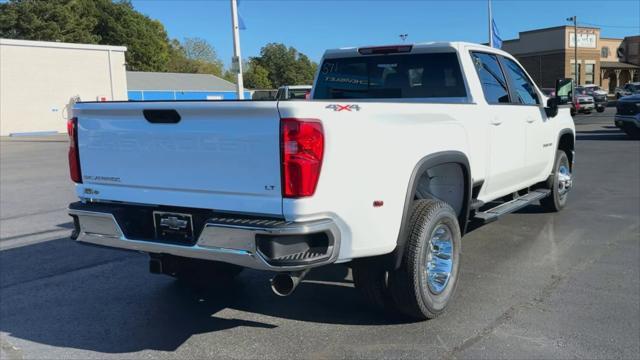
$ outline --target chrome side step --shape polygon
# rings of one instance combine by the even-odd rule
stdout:
[[[517,211],[534,202],[544,198],[550,195],[551,191],[547,189],[539,189],[531,191],[527,194],[510,201],[501,204],[485,211],[476,213],[475,218],[487,223],[497,220],[500,216]]]

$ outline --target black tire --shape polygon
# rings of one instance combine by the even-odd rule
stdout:
[[[168,255],[162,255],[162,272],[167,275],[174,277],[179,281],[189,286],[202,289],[228,285],[243,269],[242,267],[227,263],[190,258]]]
[[[638,140],[639,138],[640,140],[640,128],[629,126],[628,125],[623,127],[623,131],[632,139]]]
[[[600,113],[604,112],[605,110],[605,108],[603,107],[599,107],[598,109],[597,107],[597,112]]]
[[[566,182],[562,182],[561,177],[565,176],[567,169],[571,180],[572,178],[572,171],[567,154],[561,150],[557,150],[553,170],[553,172],[547,181],[546,187],[551,190],[551,194],[547,197],[540,200],[541,205],[548,211],[557,212],[565,207],[569,189],[570,191],[571,183],[565,193]]]
[[[415,201],[409,224],[408,238],[405,245],[402,262],[399,269],[389,274],[389,287],[391,296],[397,309],[403,314],[412,318],[421,320],[434,318],[443,313],[452,298],[456,288],[460,262],[461,234],[456,214],[452,207],[446,203],[438,200],[426,199]],[[431,242],[436,232],[442,231],[448,232],[450,240],[450,252],[451,265],[448,278],[441,289],[434,289],[428,279],[427,261],[431,251]]]
[[[571,116],[575,116],[576,114],[576,110],[572,107],[570,110],[570,112]]]

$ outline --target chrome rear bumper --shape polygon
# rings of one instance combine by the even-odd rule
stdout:
[[[284,271],[296,271],[324,265],[335,262],[338,256],[340,241],[339,231],[333,220],[327,219],[305,222],[288,222],[277,220],[263,219],[213,218],[206,222],[193,246],[128,238],[113,214],[108,212],[70,209],[68,214],[74,218],[75,228],[72,238],[79,242],[124,249],[134,250],[151,253],[168,254],[185,257],[225,262],[259,270]],[[307,263],[295,264],[295,259],[287,265],[273,265],[259,249],[256,242],[256,235],[274,236],[301,235],[311,235],[325,232],[330,241],[326,254],[316,261]]]

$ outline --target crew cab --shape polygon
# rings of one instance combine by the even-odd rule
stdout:
[[[569,107],[558,106],[557,98],[545,98],[518,61],[505,51],[460,41],[327,50],[321,62],[309,101],[188,101],[77,103],[69,124],[70,146],[69,153],[70,171],[79,200],[68,207],[75,224],[72,238],[80,242],[145,252],[150,255],[150,271],[189,281],[220,283],[232,280],[244,267],[275,272],[270,286],[277,295],[290,295],[311,268],[340,263],[351,266],[354,282],[373,306],[418,319],[432,318],[443,312],[453,297],[460,273],[461,239],[470,222],[487,223],[537,201],[550,212],[564,208],[572,185],[575,133]],[[569,93],[564,89],[556,89],[557,94]]]

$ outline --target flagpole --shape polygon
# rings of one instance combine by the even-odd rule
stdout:
[[[491,0],[488,0],[488,16],[489,36],[489,46],[491,47],[495,46],[493,44],[493,34],[492,17],[492,13]]]
[[[232,25],[233,37],[234,53],[234,57],[233,62],[237,71],[237,79],[236,84],[237,98],[240,100],[244,99],[244,89],[243,82],[242,65],[240,43],[238,20],[237,0],[231,0]]]

